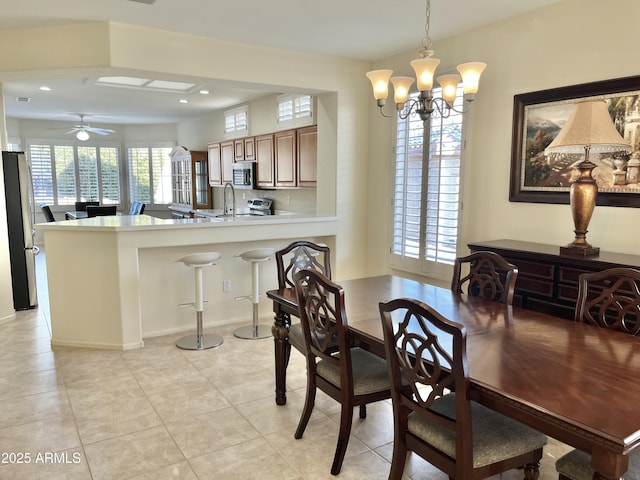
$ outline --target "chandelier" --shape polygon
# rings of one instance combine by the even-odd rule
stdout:
[[[426,121],[436,108],[440,116],[447,117],[452,110],[458,113],[464,113],[464,106],[461,110],[454,108],[458,85],[462,79],[464,98],[465,102],[472,102],[475,98],[478,88],[480,75],[487,65],[481,62],[471,62],[458,65],[457,69],[461,74],[451,74],[438,76],[436,80],[442,89],[442,97],[434,97],[432,92],[434,74],[440,60],[432,57],[435,52],[431,49],[430,26],[430,0],[426,0],[426,13],[425,36],[422,42],[422,47],[419,51],[420,58],[414,60],[409,63],[415,72],[419,94],[417,99],[409,99],[409,90],[414,81],[413,77],[401,76],[392,77],[393,70],[386,69],[367,72],[366,75],[372,83],[374,97],[383,117],[392,117],[383,111],[388,95],[388,84],[390,79],[394,89],[394,102],[400,118],[405,119],[415,110],[422,120]]]

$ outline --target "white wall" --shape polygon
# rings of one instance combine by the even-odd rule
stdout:
[[[454,68],[456,64],[472,60],[485,61],[488,66],[481,80],[477,100],[471,106],[466,138],[467,146],[464,160],[462,233],[459,252],[468,253],[467,242],[506,238],[538,242],[560,246],[573,241],[573,224],[568,205],[509,203],[509,192],[513,99],[516,94],[622,77],[637,75],[637,20],[640,16],[640,3],[635,0],[612,0],[605,5],[595,0],[565,0],[559,3],[510,20],[445,40],[434,42],[435,56],[442,60],[439,72]],[[380,117],[371,98],[369,141],[370,161],[373,167],[370,171],[368,197],[372,209],[369,214],[368,230],[370,263],[368,273],[384,271],[387,263],[389,202],[391,194],[389,176],[391,170],[393,122]],[[588,241],[606,251],[639,253],[637,226],[640,221],[640,210],[635,208],[605,207],[597,206],[589,227]],[[412,74],[408,63],[416,54],[409,53],[375,63],[374,68],[393,68],[396,74]],[[380,219],[375,219],[376,211],[384,212]]]

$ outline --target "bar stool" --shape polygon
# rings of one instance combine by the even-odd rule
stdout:
[[[188,255],[178,260],[188,267],[194,268],[195,274],[195,302],[186,305],[193,305],[196,311],[197,327],[196,334],[184,336],[175,342],[178,348],[189,350],[202,350],[217,347],[223,343],[223,337],[213,334],[203,334],[202,314],[204,301],[203,296],[202,268],[213,265],[221,258],[220,252],[203,252]]]
[[[253,320],[252,325],[244,326],[237,329],[233,332],[236,337],[247,339],[254,339],[265,338],[271,336],[271,327],[267,325],[258,325],[259,287],[259,263],[270,259],[274,254],[275,250],[271,248],[252,249],[236,255],[235,256],[252,263],[252,294],[246,296],[236,297],[236,300],[243,299],[251,299],[253,306]]]

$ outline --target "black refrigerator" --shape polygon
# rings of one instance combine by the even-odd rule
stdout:
[[[37,306],[36,274],[35,269],[35,256],[38,250],[34,243],[34,233],[33,226],[35,217],[30,170],[25,154],[21,152],[11,152],[3,151],[2,154],[9,247],[14,306],[15,310],[26,310]]]

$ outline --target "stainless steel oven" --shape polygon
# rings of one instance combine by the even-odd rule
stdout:
[[[255,189],[255,182],[256,162],[236,162],[233,166],[233,186],[237,189]]]

